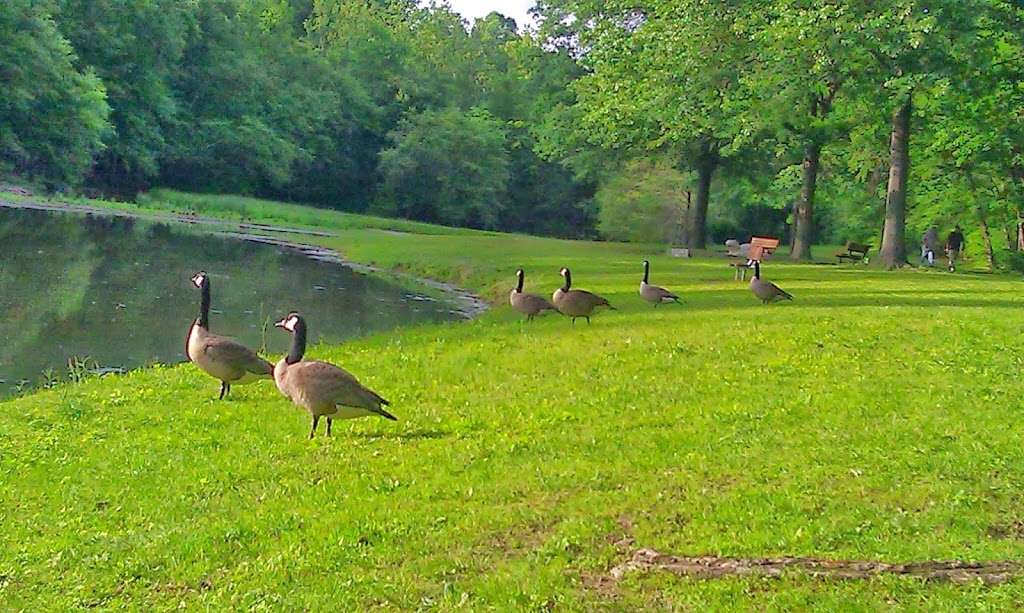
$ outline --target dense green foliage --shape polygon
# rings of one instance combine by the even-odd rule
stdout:
[[[0,170],[67,189],[83,186],[127,198],[156,185],[208,192],[268,195],[352,211],[383,210],[421,220],[568,235],[587,234],[592,226],[590,207],[593,187],[556,162],[534,154],[534,129],[579,69],[566,53],[545,52],[510,20],[494,14],[470,26],[445,7],[421,7],[411,0],[200,0],[185,3],[174,0],[18,0],[0,5],[0,87]]]
[[[715,207],[766,205],[789,210],[795,258],[807,258],[813,241],[867,240],[878,247],[879,231],[886,220],[886,246],[894,249],[887,266],[900,265],[905,240],[911,243],[933,222],[948,231],[957,222],[967,229],[969,249],[994,261],[997,252],[1016,248],[1016,229],[1024,196],[1021,147],[1024,124],[1024,10],[1019,3],[996,0],[922,2],[915,0],[809,2],[797,0],[707,2],[703,0],[544,0],[545,32],[554,45],[574,53],[587,72],[571,86],[578,99],[561,114],[562,129],[550,145],[555,155],[576,162],[581,146],[610,148],[627,156],[647,157],[653,150],[676,160],[679,170],[691,171],[695,205],[690,220],[691,244],[701,246]],[[747,182],[745,197],[716,200],[707,182],[734,183],[739,175]],[[765,227],[746,227],[746,233],[767,232]],[[909,139],[890,141],[902,129]],[[705,215],[710,190],[712,212]]]
[[[642,245],[560,241],[408,224],[404,234],[379,230],[381,219],[307,209],[309,218],[339,234],[318,239],[355,259],[455,280],[502,303],[478,322],[408,329],[344,345],[311,347],[311,356],[339,362],[391,399],[398,423],[370,420],[335,425],[334,438],[305,439],[309,420],[266,382],[236,389],[231,402],[216,402],[217,383],[190,365],[156,368],[59,387],[0,404],[0,601],[9,609],[184,609],[697,610],[1013,610],[1024,600],[1024,583],[954,585],[895,577],[864,581],[826,581],[795,572],[776,579],[741,577],[702,582],[639,572],[609,583],[609,570],[643,546],[674,553],[749,556],[797,555],[888,561],[1022,559],[1020,495],[1024,472],[1018,398],[1023,300],[1016,278],[768,263],[764,274],[795,294],[797,302],[763,308],[719,259],[671,260]],[[600,313],[589,328],[549,314],[527,325],[503,303],[518,265],[527,268],[527,290],[547,294],[559,284],[558,266],[571,265],[577,285],[605,294],[620,311]],[[652,279],[682,293],[686,305],[653,309],[635,294],[645,256],[653,262]],[[273,223],[274,203],[200,198],[207,211]],[[191,312],[177,322],[184,335]],[[281,206],[299,220],[299,207]]]
[[[50,15],[32,0],[11,0],[0,7],[0,108],[0,172],[6,169],[33,179],[76,182],[91,166],[92,156],[103,147],[102,139],[109,131],[107,120],[109,112],[104,85],[91,70],[79,69],[72,47],[58,30]]]
[[[885,267],[901,266],[928,225],[966,227],[969,252],[994,267],[1016,261],[1024,188],[1024,7],[1008,0],[868,1],[545,0],[537,5],[538,29],[526,30],[496,12],[469,25],[447,7],[407,0],[96,0],[18,0],[0,5],[0,27],[12,42],[0,50],[0,81],[10,94],[0,100],[0,170],[62,187],[83,185],[126,197],[155,185],[194,191],[270,196],[356,212],[372,211],[431,222],[569,236],[650,237],[597,221],[622,218],[649,227],[665,224],[664,210],[678,211],[661,239],[704,248],[708,239],[787,233],[795,259],[808,258],[814,242],[864,241],[881,248]],[[630,212],[620,179],[635,172],[638,183],[657,184],[666,159],[686,180]]]

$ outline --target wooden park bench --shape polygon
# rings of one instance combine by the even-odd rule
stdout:
[[[854,242],[847,242],[843,251],[837,252],[835,256],[841,264],[845,260],[849,260],[853,262],[868,262],[868,253],[871,247],[870,245],[862,244]]]
[[[747,272],[749,270],[751,262],[757,261],[760,262],[765,257],[772,254],[778,247],[780,242],[779,239],[766,237],[752,237],[748,256],[748,260],[730,262],[730,266],[734,268],[734,279],[745,281]]]

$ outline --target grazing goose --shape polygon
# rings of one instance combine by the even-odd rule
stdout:
[[[527,321],[531,320],[537,315],[546,310],[556,310],[555,306],[545,299],[540,296],[523,292],[524,280],[524,272],[521,268],[516,271],[517,285],[510,293],[510,303],[513,308],[527,316]]]
[[[383,409],[389,402],[376,393],[360,384],[352,374],[332,364],[320,361],[302,361],[306,346],[307,326],[303,317],[295,311],[274,325],[292,333],[293,339],[289,354],[278,362],[274,369],[274,378],[279,390],[295,404],[309,411],[312,417],[310,439],[314,436],[320,417],[327,416],[327,435],[330,437],[333,419],[349,419],[375,415],[397,422],[397,418]]]
[[[648,260],[643,260],[644,271],[644,275],[640,284],[639,293],[642,299],[653,304],[655,308],[660,304],[666,302],[674,302],[681,305],[679,297],[662,287],[656,286],[649,284],[649,271],[650,265]]]
[[[771,303],[780,300],[792,300],[793,296],[783,290],[773,283],[761,279],[760,274],[760,263],[755,260],[754,265],[755,273],[753,278],[750,283],[750,290],[761,300],[763,304]]]
[[[590,316],[598,306],[606,306],[615,310],[606,299],[600,296],[584,290],[571,289],[571,271],[564,267],[559,272],[564,278],[564,285],[554,292],[552,302],[559,312],[572,318],[572,324],[578,317],[584,317],[590,324]]]
[[[206,272],[201,271],[193,276],[191,280],[201,291],[201,304],[199,318],[195,320],[189,331],[186,343],[186,354],[191,361],[208,374],[222,382],[219,399],[223,399],[229,394],[231,383],[242,384],[265,378],[272,378],[274,366],[234,339],[209,333],[210,287],[210,279]]]

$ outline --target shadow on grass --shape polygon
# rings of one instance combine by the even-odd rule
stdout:
[[[731,291],[698,291],[682,292],[684,304],[680,306],[668,305],[659,308],[640,309],[638,304],[636,310],[664,313],[671,308],[693,312],[755,308],[788,308],[823,307],[833,308],[850,307],[916,307],[928,309],[943,308],[977,308],[1024,309],[1024,296],[1018,299],[1011,299],[1005,296],[1018,296],[1017,292],[1010,290],[981,291],[929,290],[913,289],[894,291],[837,291],[833,289],[803,291],[798,287],[782,286],[795,295],[792,302],[784,301],[770,305],[763,305],[743,286]]]
[[[440,439],[447,438],[455,435],[453,431],[434,430],[397,431],[381,431],[357,432],[352,432],[350,436],[370,440],[378,439],[391,440],[410,441]]]

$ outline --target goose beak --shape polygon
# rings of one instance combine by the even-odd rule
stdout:
[[[276,322],[273,326],[280,328],[285,328],[286,326],[287,318]]]

